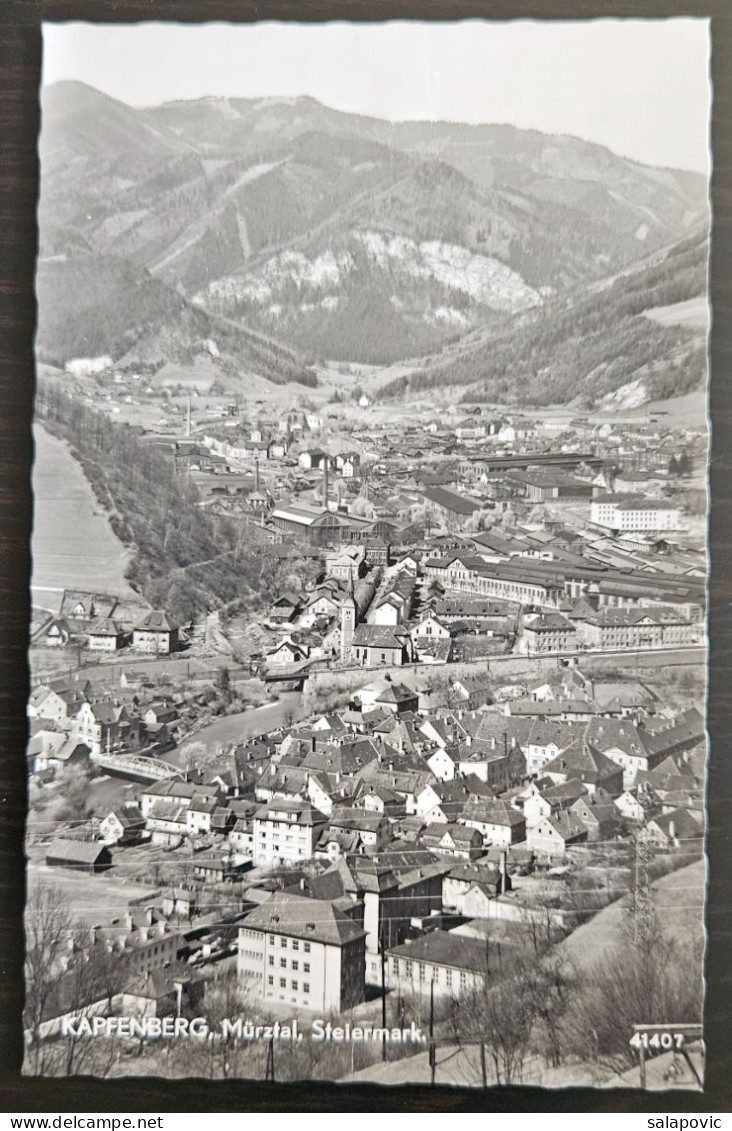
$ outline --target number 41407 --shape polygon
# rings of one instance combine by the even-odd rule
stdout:
[[[682,1049],[685,1039],[683,1034],[669,1031],[648,1033],[641,1031],[636,1031],[628,1042],[632,1048],[638,1049],[642,1048],[648,1050],[663,1050]]]

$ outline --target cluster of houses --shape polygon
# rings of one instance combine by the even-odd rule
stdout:
[[[67,589],[63,593],[59,613],[51,618],[42,631],[43,642],[49,647],[82,646],[97,652],[116,652],[127,646],[140,653],[160,655],[168,655],[178,650],[183,640],[179,627],[163,610],[134,611],[115,596]]]
[[[27,706],[30,734],[27,753],[30,773],[43,773],[49,777],[67,765],[77,765],[109,755],[136,753],[151,755],[167,751],[178,741],[185,729],[183,719],[199,708],[206,692],[172,692],[166,695],[146,685],[139,676],[123,670],[117,686],[93,684],[88,680],[60,678],[37,684],[31,692]]]
[[[478,535],[466,551],[452,539],[452,552],[437,555],[424,548],[409,550],[385,567],[373,561],[365,547],[345,547],[325,553],[325,574],[308,593],[285,592],[275,599],[270,610],[270,625],[283,627],[287,633],[266,656],[267,664],[298,664],[307,659],[348,666],[399,666],[415,662],[446,663],[455,656],[454,638],[470,634],[481,639],[484,656],[500,650],[532,655],[593,651],[621,651],[698,646],[704,644],[704,581],[696,574],[679,579],[668,574],[624,573],[575,557],[575,561],[548,561],[511,551],[496,561],[498,536]]]
[[[686,858],[703,850],[704,718],[636,679],[590,676],[574,665],[503,688],[449,669],[438,691],[418,692],[400,666],[449,663],[470,637],[486,649],[529,655],[676,648],[703,645],[706,565],[701,538],[691,529],[680,468],[701,455],[696,438],[653,421],[598,424],[570,415],[539,420],[461,406],[435,420],[378,422],[369,412],[337,442],[338,418],[299,410],[244,426],[236,410],[201,426],[170,445],[176,467],[197,485],[201,505],[236,514],[284,557],[317,556],[323,569],[311,587],[280,592],[262,620],[277,640],[264,656],[265,674],[281,677],[317,662],[328,669],[377,668],[343,708],[235,745],[217,771],[149,772],[130,796],[93,825],[66,831],[44,846],[46,865],[112,874],[128,853],[155,861],[155,894],[93,928],[94,942],[119,958],[129,976],[119,1000],[158,1014],[196,1003],[209,962],[234,956],[241,988],[257,1003],[339,1013],[361,1005],[371,986],[460,998],[489,978],[485,925],[544,923],[557,934],[571,926],[562,906],[562,875],[634,840]],[[42,781],[72,765],[165,755],[197,705],[182,695],[159,696],[124,674],[118,688],[64,680],[35,686],[29,701],[29,771]],[[181,647],[184,635],[162,610],[129,615],[112,597],[66,592],[59,616],[43,629],[44,642],[169,655]],[[47,1006],[46,1035],[57,1033],[64,1008],[61,994]],[[535,879],[554,873],[554,896],[548,902]]]
[[[512,685],[493,696],[484,680],[452,682],[434,701],[387,674],[355,692],[349,707],[234,746],[225,769],[206,778],[199,770],[141,784],[135,796],[102,819],[95,838],[55,840],[46,849],[46,864],[101,872],[118,862],[132,845],[186,864],[186,880],[170,882],[158,900],[94,929],[130,961],[131,975],[171,972],[231,953],[218,938],[199,929],[210,907],[229,906],[238,936],[237,967],[241,986],[258,1003],[285,1003],[314,1011],[350,1009],[365,1000],[367,985],[387,986],[456,997],[486,978],[484,928],[486,921],[524,922],[541,915],[557,930],[564,923],[555,901],[548,911],[529,882],[535,871],[584,861],[592,851],[638,838],[655,850],[701,852],[703,837],[704,722],[696,709],[674,710],[651,688],[635,680],[592,678],[569,666],[530,686]],[[32,711],[74,719],[89,701],[70,691],[38,693]]]

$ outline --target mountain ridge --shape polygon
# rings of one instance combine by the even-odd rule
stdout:
[[[704,176],[641,165],[593,142],[500,124],[390,121],[333,109],[311,97],[244,99],[211,97],[135,109],[82,83],[66,81],[42,89],[39,291],[47,295],[64,272],[52,263],[73,262],[77,271],[120,273],[121,262],[144,294],[151,292],[173,318],[157,343],[144,308],[125,298],[131,325],[117,327],[119,345],[147,342],[154,357],[174,342],[177,305],[182,353],[196,352],[193,310],[239,324],[242,334],[282,345],[285,381],[317,359],[387,364],[451,349],[467,336],[501,334],[528,309],[543,307],[555,313],[577,288],[597,286],[680,241],[707,221],[708,201]],[[64,305],[72,296],[53,296],[51,318],[40,310],[39,343],[46,354],[62,361],[96,334],[75,309],[64,319]]]

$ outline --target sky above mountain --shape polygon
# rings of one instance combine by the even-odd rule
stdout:
[[[575,22],[534,21],[429,23],[418,22],[301,24],[265,22],[251,25],[147,23],[122,25],[72,23],[44,25],[43,83],[74,78],[137,107],[209,96],[257,98],[310,96],[339,109],[395,120],[503,122],[548,133],[566,133],[607,146],[615,152],[649,164],[707,172],[709,168],[709,21],[696,19],[602,20]]]

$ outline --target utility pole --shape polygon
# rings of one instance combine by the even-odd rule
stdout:
[[[275,1082],[274,1055],[274,1042],[273,1038],[270,1038],[267,1049],[267,1056],[265,1074],[265,1081],[271,1082]]]
[[[632,904],[633,924],[633,935],[636,952],[639,945],[645,949],[650,940],[651,926],[651,903],[648,870],[650,855],[648,846],[636,836],[635,841],[634,887]]]
[[[384,927],[383,922],[380,933],[379,945],[381,960],[381,987],[382,1009],[382,1026],[383,1030],[382,1039],[382,1061],[386,1063],[387,1057],[386,1030],[386,961],[385,950]]]
[[[434,975],[430,982],[430,1003],[429,1026],[429,1054],[430,1076],[431,1087],[435,1087],[436,1063],[436,1050],[434,1038]]]

